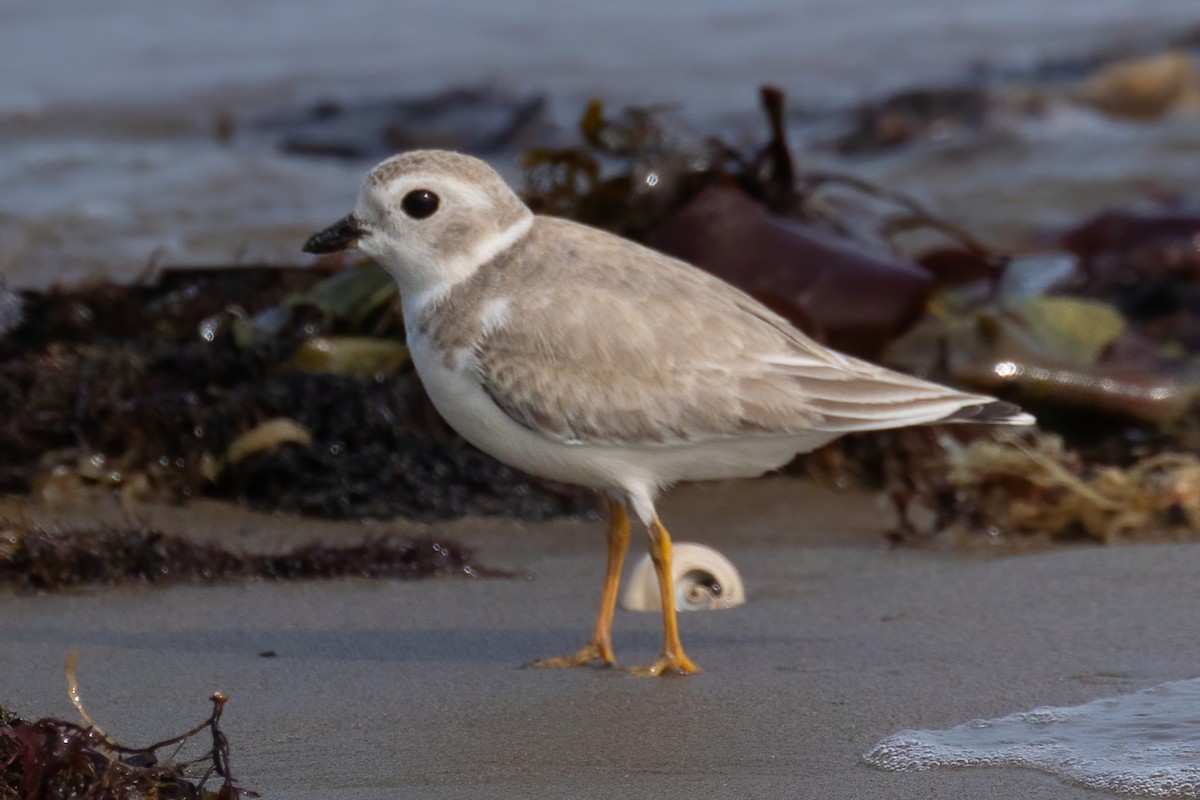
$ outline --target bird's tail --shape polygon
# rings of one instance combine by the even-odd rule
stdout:
[[[983,398],[981,403],[962,407],[948,416],[934,422],[939,423],[955,423],[1027,426],[1036,424],[1036,418],[1014,404],[1002,401]]]

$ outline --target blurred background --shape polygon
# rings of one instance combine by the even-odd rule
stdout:
[[[1191,62],[1158,64],[1168,97],[1151,110],[1154,125],[1075,99],[1107,64],[1191,51],[1200,36],[1200,9],[1194,0],[919,0],[734,0],[587,3],[359,0],[355,3],[110,0],[104,3],[0,2],[0,273],[12,286],[33,288],[93,274],[129,281],[152,264],[296,263],[304,236],[347,211],[366,168],[394,149],[429,144],[475,150],[516,179],[515,156],[529,146],[575,141],[575,122],[589,97],[601,98],[610,107],[664,105],[679,128],[737,143],[765,138],[756,87],[771,82],[787,92],[789,134],[804,166],[830,164],[922,199],[998,248],[1023,246],[1034,232],[1106,207],[1194,199],[1200,127],[1187,88]],[[932,89],[942,94],[908,96],[904,113],[926,114],[899,132],[863,119],[863,108],[910,90]]]

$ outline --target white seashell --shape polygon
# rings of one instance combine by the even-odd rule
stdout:
[[[745,592],[741,577],[736,567],[723,555],[710,547],[693,543],[678,543],[673,546],[672,568],[677,611],[726,609],[745,603]],[[633,611],[661,611],[659,588],[651,556],[646,555],[631,572],[622,600],[622,608]]]

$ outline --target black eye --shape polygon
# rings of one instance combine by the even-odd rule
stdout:
[[[401,205],[404,212],[409,216],[416,219],[424,219],[435,213],[439,206],[440,201],[437,195],[427,190],[419,189],[408,193],[403,199]]]

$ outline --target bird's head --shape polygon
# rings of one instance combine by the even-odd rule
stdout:
[[[352,214],[310,237],[303,247],[306,253],[328,253],[355,247],[389,271],[398,281],[403,294],[422,293],[458,283],[523,236],[533,221],[531,212],[497,172],[481,160],[454,152],[426,150],[409,152],[385,160],[368,174]]]

